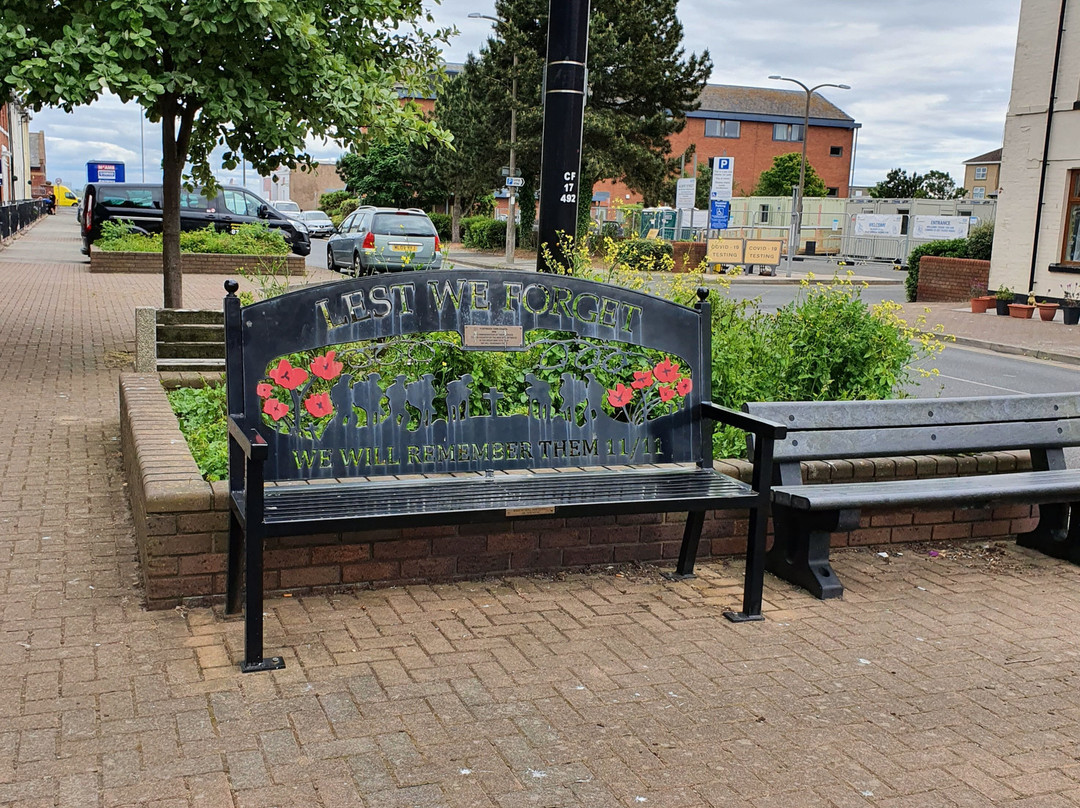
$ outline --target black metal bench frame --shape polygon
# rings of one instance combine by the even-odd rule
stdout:
[[[775,444],[772,493],[773,544],[766,556],[766,569],[823,599],[842,596],[843,587],[829,561],[831,534],[858,528],[861,508],[904,507],[989,507],[1008,504],[1039,504],[1041,518],[1033,531],[1017,536],[1019,545],[1080,564],[1080,509],[1072,520],[1074,503],[1080,503],[1080,469],[1067,468],[1063,449],[1080,445],[1080,392],[977,398],[891,400],[887,401],[754,403],[743,405],[746,412],[785,424],[788,433]],[[803,484],[802,461],[921,455],[966,454],[997,450],[1030,450],[1032,471],[956,477],[814,484]]]
[[[748,509],[747,563],[742,611],[729,613],[730,620],[760,620],[772,446],[784,427],[711,404],[710,308],[703,288],[693,309],[628,289],[571,277],[510,271],[457,269],[372,276],[301,289],[242,308],[232,280],[224,302],[229,419],[230,519],[226,610],[238,613],[245,589],[245,672],[283,668],[282,657],[263,657],[263,542],[268,538],[395,527],[473,523],[521,518],[686,511],[688,516],[675,577],[691,577],[706,512],[721,509]],[[432,334],[457,335],[458,350],[526,350],[535,330],[544,332],[547,379],[559,374],[559,385],[531,376],[526,413],[499,404],[505,393],[490,387],[479,398],[471,375],[437,380],[420,355]],[[754,477],[749,485],[713,470],[712,429],[715,420],[755,434]],[[379,386],[382,354],[404,335],[414,335],[420,370]],[[300,371],[281,358],[323,351]],[[654,367],[641,367],[642,347],[663,357]],[[351,356],[345,373],[330,349]],[[599,382],[617,371],[626,383]]]

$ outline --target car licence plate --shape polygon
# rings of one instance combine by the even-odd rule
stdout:
[[[419,250],[419,245],[409,244],[391,244],[391,250],[399,252],[415,252]]]

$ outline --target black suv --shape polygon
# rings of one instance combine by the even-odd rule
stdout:
[[[182,230],[197,230],[212,225],[219,230],[228,230],[239,224],[262,222],[272,229],[280,230],[296,255],[307,256],[312,246],[306,226],[279,213],[266,201],[244,188],[223,186],[211,198],[201,188],[193,191],[181,190],[180,213]],[[123,220],[137,232],[153,233],[162,231],[162,184],[110,183],[90,183],[85,187],[80,218],[83,254],[90,255],[90,246],[101,234],[101,223],[110,220]]]

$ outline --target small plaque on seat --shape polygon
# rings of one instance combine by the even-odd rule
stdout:
[[[465,325],[463,346],[465,349],[482,350],[500,349],[505,350],[524,350],[523,326],[484,325]]]
[[[505,510],[505,514],[508,518],[520,516],[527,516],[550,515],[555,513],[555,506],[537,506],[535,507],[509,508]]]

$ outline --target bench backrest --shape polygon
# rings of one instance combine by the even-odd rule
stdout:
[[[787,437],[776,442],[774,458],[781,463],[815,459],[835,459],[1025,449],[1052,449],[1080,445],[1080,393],[1054,393],[1025,396],[937,399],[910,399],[864,402],[757,402],[744,405],[744,411],[786,425]]]
[[[454,269],[381,275],[304,288],[243,308],[232,293],[225,300],[229,412],[258,427],[271,449],[265,472],[267,480],[283,480],[683,462],[711,463],[711,433],[701,417],[701,401],[709,395],[709,308],[702,289],[694,309],[629,289],[565,276],[517,271]],[[511,389],[498,389],[492,379],[515,376]],[[516,362],[514,373],[497,373],[498,365]]]
[[[139,306],[136,310],[136,372],[200,371],[221,373],[225,368],[225,338],[222,312],[211,310],[164,309]]]

